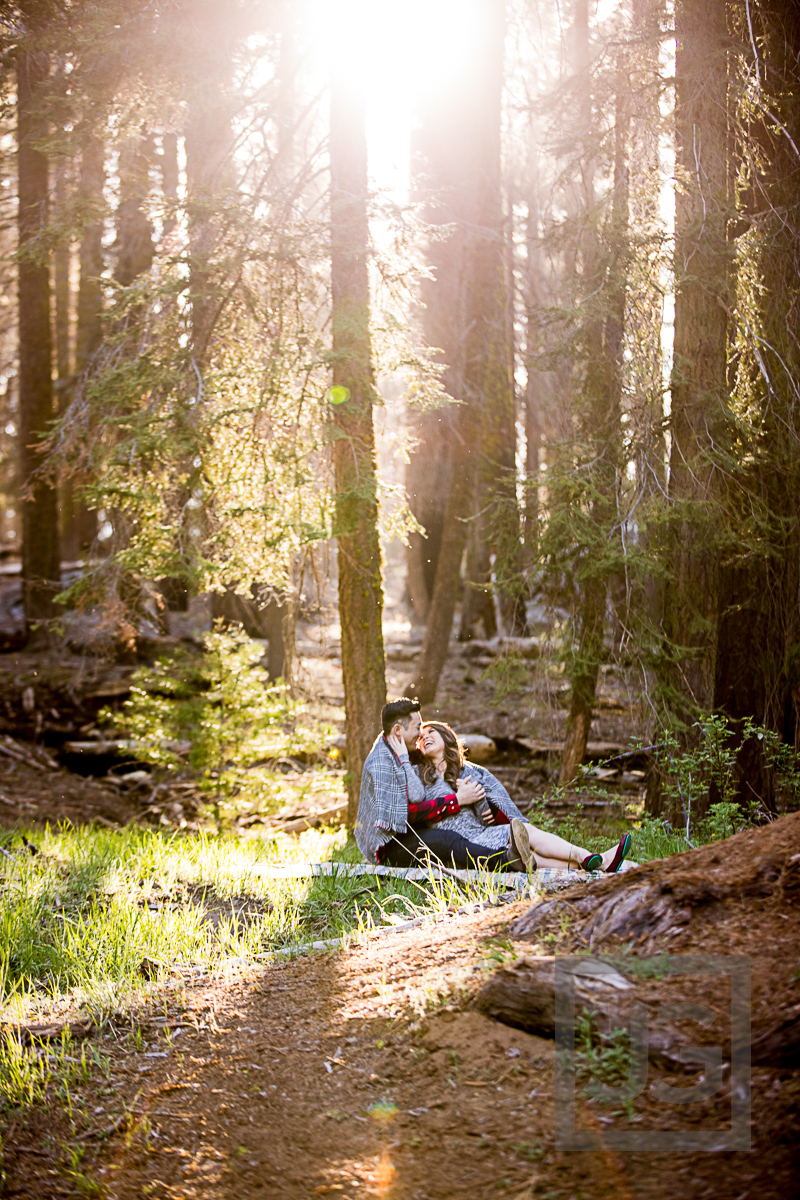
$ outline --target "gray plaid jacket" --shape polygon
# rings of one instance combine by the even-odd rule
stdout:
[[[420,779],[407,759],[400,760],[389,745],[385,735],[379,734],[363,766],[358,813],[354,830],[357,843],[365,859],[375,863],[378,849],[390,840],[391,833],[403,833],[407,830],[409,801],[417,803],[424,798],[425,790]]]

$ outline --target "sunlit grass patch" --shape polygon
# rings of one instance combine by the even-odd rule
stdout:
[[[263,961],[275,952],[289,952],[318,941],[330,941],[496,896],[497,886],[490,876],[468,885],[450,879],[426,883],[368,875],[270,878],[270,868],[325,861],[354,862],[361,858],[343,830],[310,830],[296,838],[247,839],[203,833],[187,837],[131,825],[123,829],[57,828],[28,832],[29,847],[17,836],[4,838],[10,857],[0,856],[0,1015],[18,1020],[23,1013],[70,1002],[100,1013],[111,1010],[123,996],[156,987],[182,972],[213,972],[232,961]]]
[[[44,1102],[48,1099],[48,1091],[52,1089],[62,1106],[69,1110],[72,1103],[71,1088],[85,1082],[99,1071],[108,1075],[108,1060],[96,1047],[83,1043],[77,1046],[66,1029],[59,1039],[47,1041],[35,1039],[32,1044],[24,1044],[12,1035],[0,1039],[0,1112]]]
[[[469,883],[449,877],[423,881],[370,875],[274,878],[270,870],[326,861],[361,862],[357,847],[343,830],[309,830],[297,837],[246,838],[203,832],[189,836],[130,825],[123,829],[61,827],[27,831],[28,847],[19,833],[1,835],[7,855],[0,856],[0,1015],[18,1020],[22,1013],[75,1004],[99,1013],[110,1011],[123,998],[163,986],[168,979],[218,971],[231,962],[263,962],[275,953],[290,953],[315,942],[332,941],[480,902],[496,901],[502,889],[490,872]],[[633,856],[641,861],[683,850],[686,842],[645,817],[634,831]],[[619,838],[619,822],[601,826],[573,819],[558,829],[574,841],[593,846]]]

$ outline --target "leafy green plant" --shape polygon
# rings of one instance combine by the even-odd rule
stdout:
[[[616,1028],[604,1033],[597,1029],[593,1013],[585,1009],[577,1019],[575,1031],[575,1068],[577,1076],[589,1076],[610,1087],[618,1087],[627,1081],[630,1075],[630,1036],[628,1030]]]
[[[733,835],[746,826],[747,821],[738,805],[734,802],[722,801],[711,806],[707,815],[701,823],[704,839],[712,842],[722,840]]]
[[[800,793],[800,767],[794,749],[784,744],[776,732],[756,724],[749,718],[743,721],[738,732],[732,731],[726,718],[720,714],[708,714],[694,724],[698,734],[695,744],[690,749],[681,749],[674,733],[669,731],[663,734],[658,750],[659,761],[664,772],[664,793],[668,806],[683,813],[685,841],[690,845],[692,835],[707,842],[730,836],[756,820],[761,813],[758,800],[744,810],[737,802],[737,763],[742,749],[752,738],[760,742],[765,766],[775,772],[781,787],[796,804]],[[719,797],[702,821],[696,820],[696,813],[710,793]]]
[[[271,683],[261,663],[263,645],[247,636],[240,627],[226,630],[219,627],[205,635],[202,655],[181,651],[139,669],[132,678],[131,695],[120,713],[104,710],[106,722],[130,739],[130,749],[137,757],[172,773],[189,768],[199,776],[200,787],[212,796],[215,816],[220,822],[220,805],[245,783],[247,768],[259,761],[276,758],[324,735],[320,728],[301,732],[296,719],[300,709],[290,698],[284,682]]]
[[[480,681],[494,684],[494,695],[491,701],[492,705],[499,705],[510,696],[517,695],[525,691],[530,681],[528,668],[525,661],[519,653],[510,650],[494,658],[490,664],[480,675]]]

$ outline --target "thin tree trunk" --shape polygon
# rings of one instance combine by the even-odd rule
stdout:
[[[659,207],[661,173],[659,140],[661,123],[660,100],[663,83],[659,55],[663,34],[664,0],[632,0],[633,31],[630,74],[632,101],[630,145],[630,223],[643,240],[636,257],[638,270],[636,320],[628,343],[634,346],[628,366],[628,384],[632,398],[630,431],[635,452],[634,461],[637,510],[642,516],[637,539],[642,558],[655,560],[658,554],[659,527],[657,521],[651,524],[651,514],[662,514],[667,490],[667,452],[664,428],[664,362],[661,339],[664,322],[664,297],[660,276],[663,270],[662,223]],[[661,718],[656,700],[659,694],[659,675],[652,650],[661,644],[664,607],[664,572],[651,568],[635,583],[632,604],[639,617],[639,638],[645,650],[641,667],[645,697],[646,742],[654,744],[660,740]],[[648,768],[646,800],[647,811],[657,815],[661,808],[662,774],[656,757]]]
[[[508,633],[522,633],[525,628],[524,597],[524,569],[520,539],[520,524],[516,484],[516,418],[513,373],[512,325],[508,317],[514,278],[509,277],[507,224],[503,209],[501,154],[501,121],[505,28],[505,4],[492,0],[485,3],[482,87],[478,90],[482,110],[476,120],[473,226],[476,230],[470,292],[465,330],[465,380],[482,413],[479,538],[486,543],[492,561],[499,608]]]
[[[162,183],[162,191],[167,211],[164,221],[163,232],[165,237],[171,233],[177,226],[177,219],[176,214],[178,199],[179,170],[178,161],[178,135],[173,132],[163,133],[162,142],[161,173]]]
[[[116,215],[117,235],[115,245],[117,257],[115,280],[124,287],[130,286],[136,278],[149,270],[154,258],[153,226],[145,214],[144,207],[149,189],[149,163],[153,156],[152,138],[142,130],[142,135],[128,138],[121,147],[119,162],[120,200]]]
[[[35,624],[55,616],[54,596],[59,589],[60,569],[57,494],[52,482],[33,477],[43,464],[39,444],[54,416],[50,298],[50,266],[43,238],[48,222],[48,159],[38,146],[48,132],[40,110],[42,86],[48,74],[47,56],[34,44],[41,7],[30,0],[20,6],[20,16],[33,45],[21,44],[17,55],[18,216],[19,242],[18,300],[19,308],[19,388],[18,421],[22,523],[22,580],[27,632],[35,640],[43,640],[46,635],[43,628],[34,633]]]
[[[75,347],[75,374],[81,376],[100,343],[102,335],[101,320],[103,301],[103,287],[101,278],[104,267],[102,240],[103,226],[104,147],[99,137],[90,133],[83,147],[79,181],[80,203],[84,221],[79,247],[79,277]],[[85,558],[90,552],[97,536],[97,515],[76,495],[75,480],[69,476],[62,486],[64,555],[71,559]]]
[[[675,331],[671,399],[669,487],[673,511],[670,535],[671,576],[666,587],[664,629],[669,643],[665,686],[665,700],[678,726],[681,743],[688,750],[697,741],[691,725],[697,714],[713,708],[719,607],[719,551],[717,541],[722,474],[714,459],[725,431],[728,272],[730,262],[725,230],[728,213],[727,40],[725,0],[710,0],[700,6],[691,0],[676,0],[676,159],[677,171],[675,249]]]
[[[99,137],[90,134],[83,149],[80,174],[80,189],[81,207],[85,220],[80,241],[79,258],[80,275],[77,305],[77,320],[75,358],[76,374],[82,373],[100,344],[103,297],[102,275],[104,268],[102,239],[103,235],[104,146]]]
[[[212,258],[219,241],[219,210],[221,197],[231,177],[232,130],[228,105],[220,91],[210,95],[208,80],[195,89],[191,99],[185,139],[187,174],[187,203],[190,247],[189,265],[192,312],[192,343],[194,360],[200,370],[207,355],[220,300],[215,288]]]
[[[417,696],[422,704],[430,704],[435,697],[441,673],[447,658],[458,592],[459,579],[467,532],[466,518],[470,510],[475,488],[480,430],[480,418],[473,405],[466,402],[458,409],[456,431],[460,453],[454,469],[452,482],[444,513],[444,531],[437,566],[436,578],[422,650],[415,666],[414,679],[408,685],[409,692]]]
[[[71,320],[71,287],[70,272],[72,249],[69,237],[61,237],[53,253],[54,344],[56,373],[62,397],[67,389],[72,371]],[[56,178],[54,192],[55,203],[59,212],[65,208],[68,196],[68,164],[62,161],[55,170]],[[58,408],[65,408],[62,402]]]
[[[481,13],[483,37],[469,88],[465,91],[459,131],[464,173],[460,180],[470,201],[462,262],[461,387],[455,394],[462,402],[454,417],[452,480],[444,515],[433,593],[423,646],[413,680],[421,702],[432,702],[448,651],[469,518],[472,514],[479,478],[492,509],[492,522],[487,528],[487,542],[498,554],[501,572],[506,569],[510,547],[519,546],[514,473],[514,415],[510,376],[505,279],[505,255],[500,184],[500,105],[505,21],[503,4],[482,0]]]
[[[543,287],[539,250],[538,171],[529,182],[530,192],[527,208],[526,241],[525,322],[525,358],[526,376],[525,399],[526,475],[524,513],[524,539],[526,568],[529,572],[537,558],[539,501],[537,481],[541,466],[540,455],[542,432],[540,412],[540,393],[544,390],[543,373],[536,368],[536,355],[540,346],[541,335],[538,310],[543,301],[542,295]]]
[[[384,650],[382,631],[383,594],[378,519],[376,460],[372,406],[375,399],[369,325],[367,162],[364,104],[354,93],[351,80],[344,78],[343,64],[337,63],[331,97],[331,243],[333,386],[349,390],[349,398],[331,407],[335,480],[335,523],[347,748],[348,824],[355,824],[363,762],[380,727],[380,710],[386,699]]]
[[[594,460],[594,498],[590,509],[597,536],[590,553],[595,561],[585,566],[575,613],[570,667],[571,696],[559,783],[572,783],[584,758],[596,701],[597,682],[604,648],[604,635],[609,572],[601,560],[606,541],[619,535],[612,532],[615,523],[621,436],[620,417],[624,320],[627,284],[626,271],[626,248],[628,217],[627,134],[628,130],[627,85],[622,60],[618,63],[615,123],[614,188],[606,234],[608,245],[604,256],[595,234],[587,253],[587,292],[602,294],[604,309],[590,321],[587,333],[587,361],[582,398],[583,415]],[[583,3],[578,34],[587,40],[583,56],[588,68],[588,13]],[[587,199],[591,228],[594,199],[592,186]]]
[[[490,549],[484,538],[479,517],[475,512],[468,526],[460,624],[458,640],[464,642],[472,639],[475,627],[480,620],[486,638],[495,638],[499,632],[491,582],[491,562]]]
[[[426,259],[433,277],[421,280],[421,326],[426,345],[439,351],[443,368],[442,383],[446,394],[460,400],[463,395],[464,262],[469,198],[467,155],[462,124],[461,92],[456,86],[451,94],[426,108],[414,137],[411,162],[416,200],[424,202],[423,217],[434,228],[449,230],[446,237],[433,236],[426,247]],[[427,624],[445,526],[444,513],[453,475],[454,441],[457,416],[449,405],[426,413],[407,410],[407,427],[412,444],[410,460],[406,467],[405,484],[409,507],[426,533],[411,535],[407,550],[407,579],[412,621],[419,625]]]

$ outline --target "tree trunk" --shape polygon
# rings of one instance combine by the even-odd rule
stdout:
[[[452,94],[430,103],[423,113],[412,145],[412,170],[416,200],[424,202],[423,217],[433,228],[448,229],[447,237],[433,236],[426,247],[426,259],[434,277],[420,280],[422,334],[427,345],[440,351],[443,368],[442,382],[446,394],[460,400],[463,395],[463,362],[464,262],[468,216],[467,153],[461,121],[461,91],[457,85]],[[427,624],[445,526],[444,513],[453,475],[453,440],[458,418],[452,406],[446,406],[424,414],[408,408],[407,425],[412,445],[405,481],[409,506],[426,534],[411,534],[407,550],[407,583],[413,624]]]
[[[749,327],[739,332],[746,351],[738,359],[738,381],[757,415],[757,449],[727,495],[745,527],[754,494],[763,506],[756,540],[737,538],[735,553],[719,566],[719,628],[715,669],[714,706],[728,717],[735,735],[740,734],[745,717],[778,732],[784,742],[797,746],[797,704],[800,681],[800,614],[797,603],[800,578],[800,423],[797,416],[800,323],[794,301],[800,282],[796,250],[800,236],[800,208],[794,179],[800,124],[800,34],[794,6],[783,0],[764,0],[734,15],[733,35],[750,72],[756,73],[755,47],[761,57],[758,72],[759,109],[742,100],[732,140],[737,152],[739,230],[746,222],[757,236],[746,236],[739,263]],[[752,736],[737,755],[737,798],[745,809],[754,803],[771,812],[777,807],[775,773],[764,753],[764,740]],[[779,112],[782,130],[776,131],[772,114]]]
[[[407,690],[425,705],[434,700],[442,670],[449,651],[450,637],[458,594],[460,570],[466,542],[467,530],[466,517],[469,513],[474,493],[480,431],[479,416],[474,405],[466,403],[458,408],[456,430],[459,455],[444,513],[444,534],[440,548],[435,584],[422,649],[414,670],[414,679],[408,683]]]
[[[571,699],[559,784],[572,783],[584,758],[592,721],[600,664],[603,656],[606,607],[610,570],[602,563],[608,541],[617,541],[615,500],[619,485],[621,434],[622,359],[626,288],[628,201],[627,139],[628,124],[626,88],[622,60],[618,63],[615,122],[614,188],[603,248],[593,236],[586,256],[588,268],[585,290],[589,296],[600,294],[602,306],[589,321],[586,336],[586,370],[582,392],[582,415],[593,462],[593,497],[590,508],[595,535],[583,571],[577,599],[568,672],[571,680]],[[583,3],[580,31],[586,39],[585,57],[588,68],[588,14]],[[587,225],[592,228],[593,185],[587,196]]]
[[[484,538],[478,514],[475,512],[468,526],[460,625],[458,640],[464,642],[472,638],[475,625],[479,621],[483,624],[484,637],[491,639],[498,635],[498,625],[491,583],[491,561],[490,550]]]
[[[105,179],[103,142],[95,134],[89,134],[82,151],[79,185],[81,210],[84,222],[79,245],[79,278],[75,348],[75,374],[81,376],[100,344],[102,335],[101,320],[103,301],[102,273],[104,269],[102,240],[104,203],[103,190]],[[72,559],[87,558],[97,536],[97,515],[76,495],[75,480],[71,476],[63,483],[63,545],[65,557]]]
[[[162,191],[167,212],[164,220],[163,233],[166,238],[177,226],[177,220],[176,213],[178,201],[179,168],[178,163],[178,135],[173,132],[163,133],[162,142],[161,175],[162,179]]]
[[[114,276],[117,282],[124,287],[130,286],[136,278],[150,269],[154,258],[153,227],[143,211],[149,189],[149,163],[153,156],[152,138],[143,130],[141,136],[129,137],[120,148],[119,165],[120,199],[116,215],[117,236],[115,244],[117,259]]]
[[[660,100],[663,84],[659,59],[664,0],[633,0],[633,41],[630,59],[631,111],[630,154],[630,220],[643,242],[638,251],[637,320],[628,342],[634,346],[626,372],[630,392],[635,399],[629,419],[634,451],[635,483],[641,517],[638,543],[641,556],[655,566],[658,558],[660,534],[658,521],[666,498],[666,442],[664,430],[664,369],[662,343],[664,300],[661,279],[663,255],[659,198],[661,175],[659,140],[661,123]],[[650,568],[634,583],[632,606],[639,615],[639,638],[646,649],[642,666],[646,694],[654,698],[659,692],[659,677],[650,648],[661,644],[664,600],[663,571]],[[652,801],[656,812],[661,804],[654,799],[662,786],[657,760],[652,759],[647,779],[648,807]],[[660,718],[652,709],[647,720],[646,742],[657,743],[660,739]]]
[[[42,87],[49,71],[46,55],[35,44],[41,6],[29,0],[20,6],[20,16],[29,39],[21,44],[17,54],[18,219],[19,243],[18,297],[19,311],[19,387],[18,422],[22,523],[22,581],[26,628],[33,640],[43,640],[47,635],[42,627],[36,633],[33,627],[55,615],[54,597],[60,586],[59,534],[56,490],[51,481],[33,477],[43,464],[39,444],[54,416],[50,298],[50,265],[45,239],[48,217],[48,159],[39,147],[49,131],[41,111]]]
[[[219,223],[218,216],[222,194],[231,180],[232,131],[228,104],[221,89],[209,91],[209,81],[198,84],[191,98],[185,139],[187,174],[187,205],[190,247],[189,259],[193,357],[199,369],[206,358],[220,301],[215,285],[211,261],[219,240]]]
[[[54,343],[56,374],[62,398],[68,386],[72,372],[71,321],[71,289],[70,270],[72,248],[69,236],[60,238],[53,254]],[[69,187],[68,166],[66,161],[61,161],[55,169],[56,178],[54,190],[54,197],[59,215],[66,209]],[[64,407],[63,402],[59,404],[60,411]]]
[[[380,712],[386,698],[385,667],[382,627],[383,594],[379,537],[376,462],[372,406],[375,401],[369,323],[370,315],[368,269],[367,162],[364,103],[354,93],[352,80],[345,77],[343,64],[336,63],[331,98],[331,244],[333,384],[350,392],[344,402],[331,405],[335,483],[335,523],[347,748],[348,825],[353,826],[357,811],[363,762],[380,727]]]
[[[255,639],[264,639],[268,640],[267,661],[267,672],[271,681],[288,678],[290,664],[286,651],[285,633],[283,625],[286,614],[286,606],[273,597],[264,598],[258,595],[258,588],[255,584],[252,589],[252,596],[243,596],[230,589],[222,593],[212,593],[211,620],[222,621],[226,626],[232,623],[241,625],[247,635]]]
[[[463,96],[456,145],[461,156],[461,182],[467,221],[461,258],[460,389],[452,393],[463,402],[454,414],[451,485],[445,510],[426,635],[413,680],[421,702],[432,702],[448,651],[469,518],[472,514],[479,479],[493,518],[486,528],[486,541],[497,552],[501,574],[506,572],[509,547],[519,546],[513,458],[514,418],[509,359],[505,281],[505,252],[500,184],[500,108],[505,20],[503,5],[483,0],[481,7],[481,40]]]
[[[671,575],[666,586],[664,626],[671,665],[665,669],[664,699],[685,750],[697,742],[692,724],[698,714],[713,708],[718,634],[719,590],[719,504],[724,475],[715,460],[725,436],[727,325],[729,254],[726,236],[728,210],[727,39],[725,0],[698,5],[689,0],[676,0],[676,132],[675,331],[671,397],[669,491],[673,507],[669,548]]]
[[[544,283],[539,248],[538,171],[532,170],[528,185],[529,189],[526,229],[525,328],[525,363],[526,375],[525,398],[525,436],[526,440],[524,522],[525,566],[529,573],[537,557],[539,502],[537,482],[541,466],[540,457],[542,433],[540,394],[547,389],[546,377],[537,367],[536,358],[541,342],[540,317],[539,311],[544,303]]]
[[[501,121],[505,28],[505,5],[487,0],[483,17],[483,56],[472,152],[475,157],[472,256],[465,336],[465,381],[467,392],[479,404],[482,416],[481,432],[480,507],[476,536],[485,543],[492,565],[500,612],[508,633],[522,633],[525,627],[523,566],[516,484],[516,413],[513,381],[512,328],[509,316],[513,280],[507,276],[509,253],[506,218],[503,209],[501,157]]]

